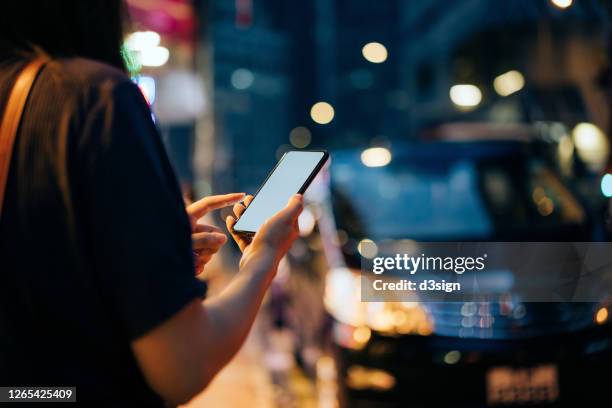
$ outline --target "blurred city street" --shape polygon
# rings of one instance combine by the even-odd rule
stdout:
[[[20,0],[1,3],[0,21],[0,404],[44,400],[108,406],[137,405],[238,408],[567,407],[610,406],[612,350],[612,0],[108,0],[70,1]]]
[[[238,407],[255,406],[265,408],[276,407],[274,396],[274,390],[270,381],[269,375],[262,365],[263,360],[261,346],[257,339],[261,336],[256,323],[255,327],[240,352],[229,365],[225,367],[209,387],[185,406],[189,408],[220,407]]]
[[[241,352],[189,406],[401,407],[410,405],[493,406],[499,404],[528,406],[573,405],[601,395],[612,358],[609,311],[612,301],[611,264],[586,259],[585,253],[605,252],[612,236],[612,162],[610,152],[612,81],[610,18],[612,5],[609,1],[585,0],[337,1],[288,2],[280,0],[161,0],[152,6],[143,0],[128,0],[135,25],[125,44],[134,57],[133,75],[149,102],[187,200],[235,191],[255,193],[272,167],[287,151],[326,149],[332,158],[306,192],[306,206],[299,220],[301,234],[284,261],[267,295],[254,328]],[[446,290],[472,284],[476,291],[404,294],[379,298],[361,289],[379,277],[365,274],[373,259],[401,255],[460,254],[468,248],[486,249],[488,257],[470,252],[485,268],[477,279],[463,271],[443,276]],[[214,295],[234,274],[239,254],[231,241],[204,273]],[[211,220],[220,227],[230,210],[224,209]],[[383,276],[398,281],[406,276],[395,270]]]

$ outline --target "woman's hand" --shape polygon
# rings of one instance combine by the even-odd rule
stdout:
[[[243,258],[250,257],[220,293],[205,300],[195,299],[172,317],[132,342],[132,348],[140,367],[149,383],[161,395],[177,403],[183,403],[210,383],[215,375],[231,360],[243,343],[251,327],[280,260],[297,235],[296,219],[302,208],[301,196],[292,199],[287,207],[269,219],[255,236],[251,244],[245,244]],[[227,222],[231,230],[233,218]]]
[[[246,195],[243,201],[236,203],[233,207],[233,211],[236,217],[228,216],[226,219],[226,226],[228,230],[239,247],[242,253],[245,249],[252,241],[251,239],[247,239],[247,237],[235,233],[233,227],[237,220],[251,203],[253,199],[253,195]]]
[[[217,227],[198,223],[198,220],[211,211],[232,205],[243,199],[245,193],[233,193],[223,195],[209,196],[195,202],[187,206],[186,209],[190,219],[192,230],[192,241],[194,256],[196,276],[203,271],[205,265],[220,248],[226,243],[227,239],[226,235]]]
[[[245,198],[244,203],[239,203],[235,204],[233,210],[236,217],[228,216],[226,220],[226,225],[232,236],[242,251],[243,256],[240,262],[241,266],[250,259],[264,253],[271,255],[275,264],[286,254],[294,241],[298,237],[299,233],[297,220],[303,208],[303,196],[296,193],[289,201],[286,207],[266,221],[250,242],[243,237],[234,233],[233,227],[237,220],[242,214],[254,198],[250,195]]]

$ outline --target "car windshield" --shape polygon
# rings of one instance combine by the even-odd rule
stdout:
[[[350,200],[359,223],[363,225],[361,229],[345,218],[350,214],[338,214],[340,219],[349,223],[347,227],[350,232],[360,232],[373,239],[379,239],[402,236],[416,238],[441,239],[488,236],[492,230],[492,221],[484,206],[478,187],[477,173],[474,164],[467,161],[443,162],[424,162],[417,160],[400,164],[372,169],[360,165],[340,164],[333,169],[336,193],[343,200]]]
[[[504,232],[539,228],[551,232],[562,226],[583,224],[585,215],[574,197],[548,168],[535,159],[513,156],[488,159],[462,156],[434,158],[427,154],[399,157],[386,166],[373,168],[364,166],[358,157],[336,157],[332,166],[332,188],[334,192],[334,209],[338,226],[352,236],[358,238],[382,239],[407,238],[424,241],[489,239],[504,236]]]

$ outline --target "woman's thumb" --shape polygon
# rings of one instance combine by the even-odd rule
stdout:
[[[296,219],[302,211],[303,207],[303,196],[300,194],[294,194],[289,200],[287,205],[284,209],[279,212],[279,217],[288,221],[292,221]]]

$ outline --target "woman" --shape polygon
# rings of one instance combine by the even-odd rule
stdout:
[[[250,244],[234,236],[243,253],[238,273],[226,289],[215,297],[202,301],[206,288],[193,274],[226,242],[225,235],[215,228],[196,224],[206,212],[239,202],[244,194],[208,197],[185,208],[145,100],[126,75],[120,51],[122,3],[118,0],[64,0],[56,3],[43,0],[22,0],[0,4],[0,112],[4,112],[9,92],[20,70],[36,56],[47,55],[51,59],[37,77],[27,102],[13,152],[0,225],[0,386],[77,386],[77,400],[83,404],[149,406],[184,403],[205,387],[241,346],[279,262],[297,235],[296,219],[302,208],[301,196],[294,196],[283,211],[271,218]],[[238,217],[246,206],[236,203],[233,210]],[[236,218],[228,217],[227,225],[230,230]]]

